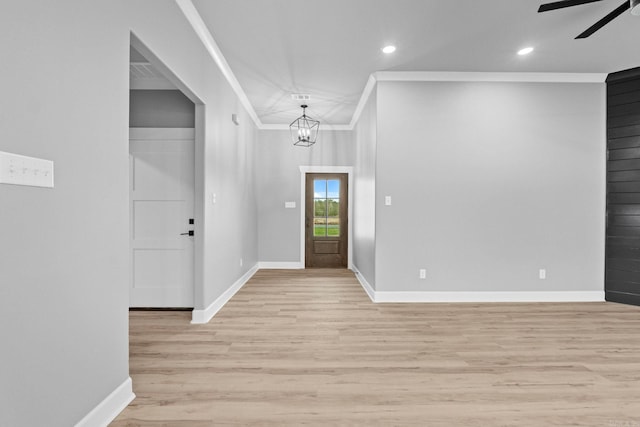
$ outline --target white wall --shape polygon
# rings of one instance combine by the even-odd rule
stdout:
[[[376,178],[376,149],[377,127],[377,93],[375,89],[371,94],[354,129],[353,137],[355,146],[354,186],[353,227],[354,240],[353,245],[354,266],[371,286],[375,289],[375,238],[376,228],[375,224],[376,218],[375,204]]]
[[[256,187],[259,213],[258,225],[259,258],[260,262],[296,263],[300,262],[301,256],[300,251],[301,227],[300,223],[301,211],[304,207],[300,202],[300,166],[352,166],[354,147],[351,131],[336,131],[322,130],[319,134],[317,143],[309,148],[294,146],[288,130],[260,130],[257,146],[257,183]],[[286,201],[296,201],[296,209],[285,209],[284,205]]]
[[[0,338],[3,344],[0,367],[0,426],[73,426],[128,378],[128,124],[130,30],[134,32],[186,85],[205,105],[206,133],[202,149],[206,162],[202,195],[217,191],[219,204],[201,206],[205,221],[203,283],[195,298],[204,308],[257,262],[257,226],[253,168],[255,129],[234,94],[173,0],[102,0],[98,1],[66,0],[47,2],[26,0],[4,4],[0,20],[0,37],[3,41],[3,63],[0,73],[0,150],[49,159],[55,161],[55,189],[45,189],[0,185]],[[239,128],[231,123],[231,113],[237,113],[243,124]]]
[[[378,122],[376,188],[376,291],[577,291],[603,290],[605,184],[605,84],[504,83],[380,82],[378,86]],[[419,268],[427,268],[427,280],[418,279]],[[547,269],[547,280],[538,280],[539,268]],[[392,196],[392,206],[384,206],[385,195]]]

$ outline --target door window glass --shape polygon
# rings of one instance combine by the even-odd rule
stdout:
[[[314,216],[313,220],[315,237],[340,237],[340,221],[339,217],[340,205],[340,181],[335,179],[314,179]]]

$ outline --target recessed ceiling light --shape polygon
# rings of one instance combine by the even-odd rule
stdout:
[[[383,46],[382,51],[383,53],[388,54],[393,53],[396,49],[396,47],[392,45],[389,45],[384,47]]]
[[[517,52],[517,54],[523,56],[521,55],[526,55],[531,53],[535,49],[532,47],[525,47]]]

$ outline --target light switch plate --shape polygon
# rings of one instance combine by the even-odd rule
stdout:
[[[53,161],[10,153],[4,152],[0,152],[0,184],[8,184],[52,188],[54,187],[54,165]]]
[[[294,201],[290,202],[285,202],[285,208],[292,209],[292,208],[296,208],[296,202]]]
[[[390,206],[392,204],[391,201],[391,196],[385,196],[385,204],[386,206]]]

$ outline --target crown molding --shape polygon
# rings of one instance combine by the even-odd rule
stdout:
[[[604,83],[607,77],[607,73],[539,73],[517,72],[462,72],[418,71],[380,71],[371,74],[368,79],[356,108],[349,124],[323,125],[322,130],[353,130],[377,82],[397,81],[426,82],[524,82],[547,83]],[[284,130],[289,128],[289,124],[263,124],[257,115],[249,100],[199,13],[193,4],[191,0],[174,0],[177,4],[236,94],[258,129],[263,130]]]
[[[604,83],[607,77],[607,73],[531,73],[509,72],[453,72],[407,71],[380,71],[371,74],[364,89],[349,126],[350,130],[354,128],[377,82],[389,82],[393,81],[400,82],[523,82],[546,83]]]
[[[319,129],[320,132],[327,131],[339,131],[352,130],[352,127],[349,125],[333,125],[325,124],[321,123]],[[261,130],[290,130],[289,124],[262,124],[259,128]]]
[[[368,100],[372,92],[375,87],[377,81],[376,77],[376,73],[372,73],[369,77],[366,84],[359,101],[357,105],[349,125],[350,129],[354,129]]]
[[[262,124],[249,100],[215,41],[199,13],[193,4],[191,0],[175,0],[177,4],[214,61],[217,65],[238,97],[240,101],[258,128],[261,128]]]
[[[547,83],[604,83],[607,76],[607,73],[542,73],[520,72],[443,72],[421,71],[382,71],[374,73],[374,78],[378,81],[411,81],[434,82],[524,82]]]
[[[218,46],[199,13],[193,4],[191,0],[175,0],[177,4],[214,61],[236,94],[258,129],[263,130],[289,130],[289,124],[265,124],[261,122],[247,96]],[[325,124],[321,126],[320,131],[326,131],[353,130],[352,126],[347,124],[329,125]]]
[[[606,79],[607,83],[617,83],[629,79],[635,79],[640,78],[640,66],[635,68],[629,69],[617,72],[610,73]]]

